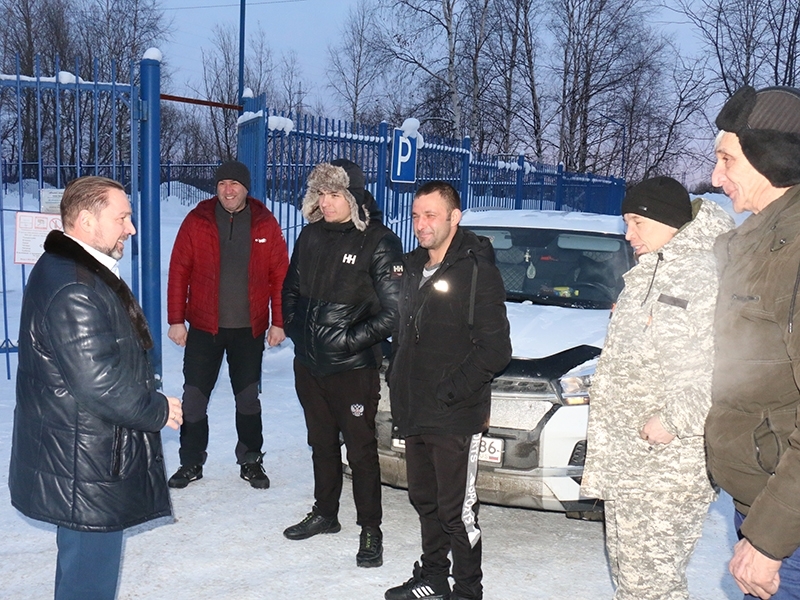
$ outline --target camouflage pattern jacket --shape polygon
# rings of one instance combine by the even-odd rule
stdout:
[[[715,237],[733,228],[733,221],[718,204],[697,198],[693,203],[693,220],[682,227],[671,240],[658,251],[640,255],[638,264],[624,275],[625,286],[613,311],[606,340],[590,389],[590,406],[586,463],[582,483],[582,495],[613,500],[616,494],[630,492],[684,492],[692,496],[712,498],[713,493],[706,471],[703,436],[705,419],[711,404],[711,382],[713,362],[713,318],[718,285],[713,248]],[[665,429],[676,436],[669,444],[651,445],[639,437],[642,428],[653,415],[658,416]]]

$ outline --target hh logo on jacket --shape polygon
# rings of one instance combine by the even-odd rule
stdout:
[[[356,263],[357,255],[353,254],[344,254],[343,257],[342,262],[346,264],[354,264]]]

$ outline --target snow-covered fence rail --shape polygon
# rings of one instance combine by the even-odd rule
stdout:
[[[422,183],[435,179],[448,181],[461,192],[463,208],[494,206],[512,209],[549,209],[618,214],[625,188],[625,181],[617,178],[565,172],[562,167],[527,161],[524,156],[488,156],[471,152],[469,138],[459,140],[418,136],[416,183],[393,183],[388,176],[392,137],[387,123],[369,125],[319,117],[271,114],[262,97],[244,99],[244,112],[239,119],[238,157],[251,168],[254,195],[270,203],[299,207],[308,174],[317,163],[346,157],[361,165],[367,178],[367,185],[384,213],[387,224],[397,232],[408,250],[415,245],[410,218],[410,207],[414,192]],[[302,219],[282,224],[287,240],[294,241],[303,225]]]

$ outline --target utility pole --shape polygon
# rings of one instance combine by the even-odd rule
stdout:
[[[245,16],[246,0],[241,0],[240,5],[240,21],[239,44],[239,65],[238,88],[238,100],[239,104],[243,104],[244,76],[245,38]]]

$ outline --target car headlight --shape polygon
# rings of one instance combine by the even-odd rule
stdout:
[[[561,390],[562,400],[565,405],[580,405],[589,404],[589,390],[596,365],[596,360],[592,360],[573,369],[559,379]]]

